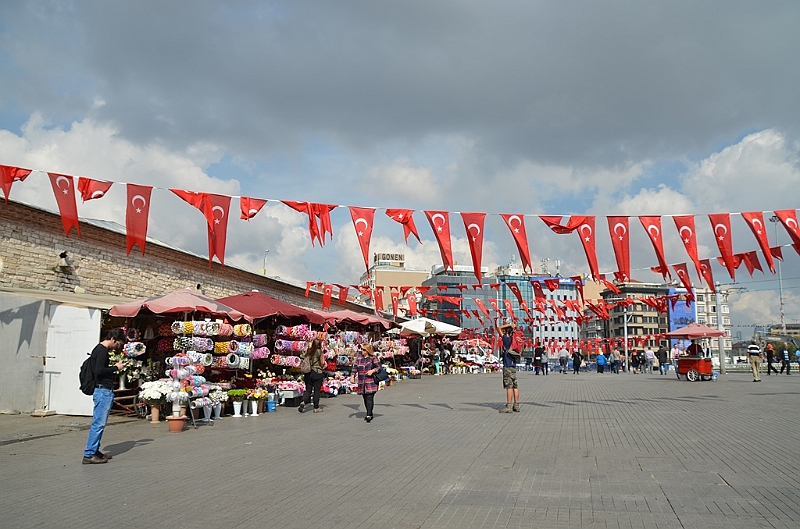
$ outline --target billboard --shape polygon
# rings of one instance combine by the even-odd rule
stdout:
[[[696,322],[696,306],[694,300],[690,301],[687,306],[686,299],[687,290],[684,288],[669,288],[669,296],[677,295],[678,299],[674,306],[670,302],[668,311],[669,321],[669,330],[672,331]],[[685,349],[691,342],[690,340],[676,339],[670,340],[670,348],[677,344],[680,350]]]

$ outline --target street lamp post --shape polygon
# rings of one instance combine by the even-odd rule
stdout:
[[[782,276],[781,261],[782,260],[778,259],[778,267],[779,289],[780,311],[780,318],[782,330],[782,334],[786,336],[786,330],[784,310],[784,304],[782,288]],[[779,244],[778,239],[778,228],[777,224],[779,220],[777,216],[774,215],[768,219],[775,225],[775,232],[776,244],[780,245]]]

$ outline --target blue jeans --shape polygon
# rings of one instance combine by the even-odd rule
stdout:
[[[91,457],[99,450],[102,436],[106,425],[113,402],[114,395],[113,390],[100,387],[96,387],[93,394],[94,409],[93,416],[93,420],[89,432],[87,442],[84,453],[84,457]]]
[[[668,374],[669,368],[669,364],[665,362],[660,362],[659,364],[659,368],[660,372],[664,374]]]

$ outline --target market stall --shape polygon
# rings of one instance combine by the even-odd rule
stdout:
[[[703,356],[699,354],[686,354],[678,357],[677,364],[676,375],[679,380],[683,376],[689,381],[708,380],[712,380],[714,376],[711,358]],[[683,327],[669,332],[665,334],[666,338],[696,340],[724,336],[725,332],[720,330],[711,328],[701,324],[693,323]],[[691,346],[687,351],[693,352]],[[698,351],[703,348],[697,347]]]

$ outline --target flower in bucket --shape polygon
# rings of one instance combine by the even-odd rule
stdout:
[[[244,389],[231,389],[226,392],[228,396],[231,400],[240,402],[244,400],[247,396],[248,390]]]
[[[138,396],[150,405],[160,405],[165,401],[166,395],[172,391],[172,387],[167,379],[145,382],[141,385],[141,389]]]
[[[267,398],[268,394],[267,390],[261,389],[248,389],[247,400],[263,400]]]
[[[208,397],[215,405],[228,401],[229,397],[228,392],[223,390],[218,388],[210,391]]]
[[[112,366],[117,363],[121,363],[124,364],[122,369],[117,372],[120,376],[125,375],[128,381],[131,381],[140,377],[142,373],[143,362],[127,356],[121,353],[111,353],[109,356],[109,365]]]

